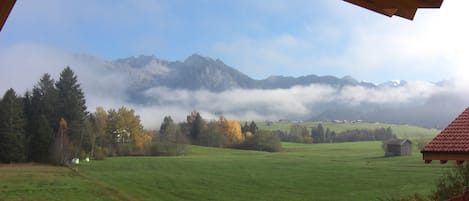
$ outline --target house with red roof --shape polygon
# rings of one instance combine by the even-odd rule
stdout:
[[[444,164],[449,160],[455,160],[458,165],[462,165],[465,161],[469,160],[469,108],[467,108],[454,120],[443,130],[429,143],[421,150],[425,163],[429,163],[434,160],[439,160],[440,164]],[[447,200],[448,201],[464,201],[469,200],[469,191],[467,191],[460,196],[456,196]]]
[[[469,108],[467,108],[429,143],[421,150],[425,163],[429,163],[434,160],[439,160],[441,164],[445,164],[449,160],[454,160],[460,165],[464,163],[464,161],[469,160]]]
[[[441,164],[445,164],[449,160],[453,160],[457,162],[457,164],[461,164],[465,161],[469,160],[469,108],[467,108],[461,114],[442,131],[429,143],[420,151],[423,155],[423,160],[425,160],[425,163],[429,163],[435,160],[439,160]]]

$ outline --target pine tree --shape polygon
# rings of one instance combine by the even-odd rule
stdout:
[[[45,115],[41,114],[37,122],[37,125],[36,130],[30,142],[31,144],[31,160],[38,162],[49,162],[50,155],[50,151],[54,138],[54,133]]]
[[[242,128],[242,133],[244,134],[249,131],[250,131],[250,128],[247,122],[245,122],[244,126]]]
[[[9,89],[5,94],[3,98],[0,103],[0,162],[16,162],[23,161],[25,158],[24,140],[25,136],[24,127],[25,127],[24,110],[22,99],[18,97],[13,89]]]
[[[176,128],[174,123],[171,117],[172,116],[165,116],[163,121],[160,127],[160,132],[159,130],[160,136],[160,141],[164,142],[169,141],[172,134],[175,133],[175,128]]]
[[[37,98],[39,102],[38,104],[33,106],[39,109],[39,115],[44,114],[49,124],[49,125],[53,126],[54,130],[58,130],[57,123],[61,119],[58,115],[57,103],[58,93],[57,89],[54,84],[55,82],[48,73],[45,73],[33,90],[33,98]]]
[[[200,113],[197,112],[193,121],[191,125],[192,125],[190,129],[190,137],[192,141],[192,143],[196,143],[198,139],[201,134],[203,128],[204,122],[200,114]]]
[[[47,162],[49,157],[49,151],[52,145],[54,138],[54,130],[57,130],[58,126],[57,122],[59,122],[56,105],[57,105],[57,89],[55,88],[54,81],[49,74],[44,74],[38,83],[34,87],[32,97],[25,96],[25,100],[30,101],[25,103],[25,112],[27,115],[27,124],[28,140],[30,145],[29,150],[29,158],[37,162]]]
[[[324,137],[325,139],[324,134],[325,136],[324,132],[324,129],[321,123],[320,122],[316,128],[312,128],[311,132],[311,136],[313,140],[314,143],[321,143],[325,142]]]
[[[84,130],[83,132],[84,121],[86,117],[86,110],[85,99],[84,94],[78,81],[76,76],[70,67],[66,67],[60,74],[60,78],[56,85],[58,92],[58,98],[57,104],[59,117],[63,118],[67,121],[68,125],[67,133],[69,137],[71,143],[75,149],[71,151],[76,157],[80,152],[83,138]]]
[[[258,128],[255,122],[253,121],[252,121],[249,126],[249,131],[251,131],[251,133],[255,135],[257,133],[258,129]]]
[[[318,130],[317,128],[318,132],[317,141],[319,143],[324,143],[325,141],[324,142],[325,134],[324,129],[322,124],[318,124]],[[314,140],[314,137],[313,138]]]

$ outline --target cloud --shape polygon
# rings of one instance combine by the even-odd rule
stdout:
[[[109,61],[92,56],[71,54],[57,49],[35,44],[19,44],[12,46],[0,48],[0,80],[0,93],[4,93],[9,87],[13,88],[20,94],[33,87],[44,73],[49,73],[57,79],[61,70],[66,66],[70,66],[76,73],[84,91],[89,112],[93,112],[96,107],[101,106],[107,109],[112,108],[118,108],[122,106],[135,109],[141,117],[142,122],[146,128],[158,128],[164,116],[170,115],[177,121],[184,121],[187,114],[194,110],[200,111],[202,115],[206,120],[217,119],[219,115],[223,115],[230,119],[235,119],[243,121],[258,120],[274,120],[283,119],[304,120],[320,113],[324,110],[337,107],[348,107],[365,106],[369,104],[388,106],[422,104],[435,95],[445,93],[455,93],[467,97],[466,85],[456,82],[452,84],[439,85],[421,81],[408,81],[407,85],[400,87],[369,88],[358,86],[346,86],[340,89],[322,85],[296,86],[286,89],[236,89],[220,92],[213,92],[205,90],[197,90],[171,89],[159,86],[148,89],[142,94],[152,101],[142,104],[138,104],[132,101],[127,92],[137,80],[134,72],[121,66],[117,66]]]
[[[264,78],[272,74],[292,75],[297,76],[301,74],[330,74],[338,76],[351,75],[358,78],[378,83],[394,79],[435,81],[454,78],[469,80],[468,62],[469,28],[463,25],[465,19],[469,18],[469,13],[464,10],[469,4],[465,1],[452,1],[444,2],[441,9],[420,9],[413,22],[397,17],[389,18],[346,3],[338,2],[317,3],[312,5],[304,3],[305,7],[311,6],[323,8],[322,18],[316,17],[306,17],[297,22],[295,28],[289,27],[282,32],[273,31],[263,37],[258,37],[253,34],[214,42],[209,55],[216,55],[249,75],[259,78]],[[295,14],[291,6],[285,6],[280,12],[287,17]],[[271,10],[277,12],[277,6],[273,3]]]
[[[418,81],[409,81],[405,86],[397,87],[370,88],[359,86],[349,86],[339,89],[328,86],[314,84],[307,86],[297,86],[287,89],[238,89],[221,92],[212,92],[204,90],[191,91],[187,90],[170,89],[163,87],[157,87],[149,89],[145,92],[146,97],[159,99],[158,105],[163,106],[168,105],[172,109],[167,112],[175,112],[180,117],[186,118],[179,114],[187,114],[187,111],[196,110],[200,111],[209,118],[215,118],[218,113],[230,118],[247,121],[252,120],[267,120],[290,119],[301,120],[308,119],[329,108],[333,108],[340,104],[343,107],[351,107],[370,104],[377,104],[383,107],[401,105],[422,105],[431,97],[438,94],[446,92],[452,92],[454,88],[447,85],[441,86],[426,82]],[[162,111],[160,107],[155,111]],[[174,118],[180,121],[185,119]]]

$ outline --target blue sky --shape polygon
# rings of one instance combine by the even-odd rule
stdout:
[[[396,17],[390,18],[365,10],[339,0],[319,0],[315,1],[303,0],[217,0],[170,0],[166,1],[150,0],[129,1],[107,0],[98,1],[90,0],[77,1],[67,0],[23,0],[17,2],[5,26],[0,34],[0,55],[16,50],[18,46],[51,48],[68,53],[88,54],[111,60],[130,56],[153,55],[166,60],[182,60],[194,53],[219,59],[254,78],[262,79],[272,75],[300,76],[310,74],[343,76],[350,75],[358,79],[378,83],[395,79],[434,81],[449,79],[467,80],[469,72],[466,68],[468,61],[469,32],[464,24],[469,15],[464,9],[468,6],[467,1],[445,1],[441,9],[419,10],[413,22]],[[21,57],[22,52],[18,51],[16,56]]]

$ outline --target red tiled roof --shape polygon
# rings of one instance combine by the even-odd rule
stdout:
[[[463,112],[428,144],[422,149],[421,153],[430,152],[456,153],[469,153],[469,108],[466,108],[464,112]]]

